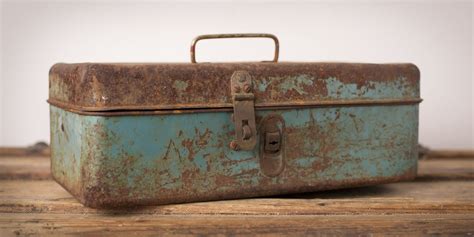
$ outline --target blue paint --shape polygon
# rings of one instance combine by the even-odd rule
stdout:
[[[57,176],[59,172],[66,172],[68,182],[84,182],[80,172],[81,166],[88,165],[90,185],[97,183],[108,186],[109,194],[123,195],[121,190],[125,187],[126,195],[134,199],[158,199],[166,193],[193,192],[204,194],[208,192],[223,192],[235,189],[258,189],[261,182],[269,182],[275,185],[283,185],[287,179],[297,178],[302,181],[297,185],[314,185],[319,182],[353,180],[396,176],[401,175],[416,166],[417,125],[418,107],[413,105],[399,105],[395,106],[369,106],[299,109],[272,111],[265,110],[255,112],[259,118],[275,112],[283,117],[287,129],[293,129],[294,135],[285,134],[285,142],[292,145],[288,147],[285,156],[285,169],[279,176],[272,178],[265,177],[260,171],[259,158],[259,143],[254,151],[234,151],[228,148],[233,127],[229,112],[161,115],[104,117],[98,116],[83,116],[68,112],[51,106],[53,157],[53,173]],[[305,137],[300,148],[303,152],[293,152],[291,146],[299,146],[301,140],[295,141],[295,137]],[[225,177],[235,181],[229,186],[217,184]],[[68,132],[62,132],[58,127],[62,123]],[[102,176],[95,175],[100,172]],[[62,161],[60,166],[58,160]]]
[[[328,93],[327,97],[334,99],[379,99],[396,98],[413,97],[417,97],[420,88],[412,86],[405,77],[400,77],[395,80],[387,82],[368,82],[367,86],[359,86],[354,83],[344,83],[333,77],[325,79],[327,81],[326,86]]]
[[[295,91],[301,95],[308,95],[304,88],[306,86],[314,86],[315,82],[321,81],[323,85],[326,85],[327,95],[316,95],[326,100],[365,99],[387,99],[402,98],[417,97],[419,93],[419,85],[413,85],[409,83],[406,77],[401,76],[390,81],[386,82],[380,82],[372,81],[363,86],[359,86],[354,83],[344,83],[335,77],[321,78],[314,78],[305,74],[295,76],[279,77],[269,77],[258,81],[257,87],[258,91],[262,92],[266,91],[270,87],[276,93],[281,93],[283,94],[289,91]]]

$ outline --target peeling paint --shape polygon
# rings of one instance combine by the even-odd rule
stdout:
[[[308,92],[304,88],[304,86],[309,86],[313,85],[313,78],[307,75],[304,74],[296,76],[278,77],[273,77],[262,80],[258,86],[258,91],[265,92],[269,86],[272,86],[272,90],[279,91],[277,92],[285,93],[292,90],[296,91],[299,95],[306,95]]]
[[[261,196],[314,191],[368,185],[412,179],[416,176],[418,132],[419,73],[415,65],[409,64],[285,63],[176,64],[87,64],[56,64],[50,71],[51,168],[54,179],[82,203],[92,207],[111,207],[176,203]],[[262,162],[263,135],[259,133],[256,149],[248,151],[235,151],[228,147],[235,134],[234,125],[231,119],[232,101],[230,82],[231,75],[238,70],[246,70],[251,76],[254,89],[256,125],[263,127],[268,118],[278,118],[283,122],[279,126],[284,147],[281,151],[280,167],[274,176],[264,174],[265,164],[270,164],[266,174],[272,173],[272,163]],[[411,103],[342,104],[337,102],[393,100]],[[327,104],[314,104],[322,101]]]
[[[232,98],[230,90],[230,78],[233,72],[240,70],[247,70],[252,77],[256,95],[255,106],[260,106],[268,104],[289,103],[297,105],[303,102],[310,103],[317,101],[334,101],[346,99],[390,99],[417,98],[419,87],[419,72],[415,65],[409,64],[362,64],[340,63],[298,63],[281,62],[277,63],[251,63],[173,64],[96,64],[92,63],[78,64],[55,64],[50,71],[50,91],[49,102],[59,106],[73,108],[85,111],[110,110],[146,110],[191,108],[232,107]]]
[[[80,196],[89,187],[94,187],[91,200],[84,201],[90,206],[108,206],[142,204],[155,204],[237,197],[255,196],[288,191],[287,186],[300,190],[320,190],[330,188],[344,187],[349,183],[382,183],[397,177],[413,177],[416,164],[417,126],[418,107],[410,105],[394,106],[385,106],[299,109],[276,111],[257,111],[257,117],[261,118],[274,113],[281,115],[286,124],[285,137],[288,150],[285,155],[286,167],[280,175],[271,179],[262,174],[259,163],[259,141],[255,151],[232,151],[227,145],[232,138],[232,124],[229,112],[215,113],[175,114],[160,116],[122,116],[116,117],[82,116],[51,106],[52,129],[61,120],[69,134],[70,140],[65,139],[65,133],[56,128],[52,134],[53,176],[73,193]],[[358,124],[353,123],[353,119],[358,119]]]
[[[187,87],[188,87],[188,83],[185,81],[184,81],[177,80],[173,82],[173,88],[177,90],[179,94],[180,94],[186,91]]]

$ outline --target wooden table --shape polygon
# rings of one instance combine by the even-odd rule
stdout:
[[[267,235],[305,235],[309,234],[332,235],[367,235],[388,234],[404,236],[409,235],[474,235],[474,158],[438,158],[419,161],[419,176],[415,181],[333,191],[287,196],[160,206],[121,210],[97,210],[84,207],[73,199],[70,195],[50,178],[49,157],[27,156],[0,156],[0,236],[12,236],[49,235],[53,234],[99,236],[138,236],[162,234],[173,235],[246,235],[250,234]]]

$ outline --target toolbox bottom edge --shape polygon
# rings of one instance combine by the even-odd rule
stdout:
[[[192,194],[176,194],[176,196],[168,196],[161,198],[147,198],[139,199],[114,197],[110,197],[99,191],[100,187],[91,188],[82,193],[76,192],[71,189],[59,181],[54,179],[77,200],[86,207],[101,209],[124,208],[128,208],[142,206],[148,206],[174,204],[214,201],[234,200],[237,199],[274,197],[281,195],[296,194],[336,190],[337,189],[356,188],[398,182],[409,181],[416,178],[416,167],[401,175],[389,177],[376,177],[357,180],[331,181],[318,183],[314,185],[294,186],[289,185],[276,189],[272,187],[265,187],[253,188],[245,190],[239,189],[228,191],[224,193]]]

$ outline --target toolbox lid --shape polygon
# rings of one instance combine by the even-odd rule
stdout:
[[[195,40],[192,49],[192,63],[88,63],[70,64],[58,63],[51,67],[49,75],[49,102],[56,106],[77,112],[160,111],[198,109],[232,109],[231,76],[237,71],[246,71],[251,77],[251,90],[255,97],[255,108],[274,107],[325,106],[351,104],[404,103],[417,103],[421,101],[419,97],[419,70],[414,64],[382,64],[309,62],[278,62],[278,49],[272,62],[221,63],[196,63],[194,56]]]

